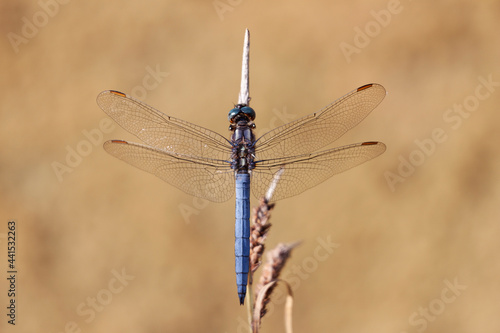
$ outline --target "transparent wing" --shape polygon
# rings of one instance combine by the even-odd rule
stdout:
[[[220,134],[182,120],[168,116],[153,108],[135,99],[130,96],[120,92],[110,90],[104,91],[98,95],[97,102],[101,109],[117,122],[120,126],[136,136],[144,142],[153,147],[164,151],[203,158],[222,159],[230,158],[231,148],[230,142]]]
[[[384,152],[387,146],[380,142],[365,142],[331,149],[311,154],[307,154],[291,157],[265,160],[257,163],[255,168],[252,172],[252,181],[251,185],[254,196],[258,198],[262,197],[271,183],[274,176],[280,169],[285,169],[280,177],[271,201],[275,201],[297,195],[317,185],[336,174],[340,173],[361,164],[378,156]]]
[[[360,122],[382,101],[386,94],[385,90],[381,85],[375,84],[370,84],[360,87],[327,106],[322,110],[286,124],[268,132],[260,137],[256,142],[256,161],[265,160],[311,153],[332,143]]]
[[[138,168],[153,174],[170,184],[191,195],[215,202],[222,202],[231,198],[234,193],[234,174],[228,161],[205,158],[200,158],[166,152],[151,147],[119,140],[112,140],[104,143],[104,149],[110,154]]]

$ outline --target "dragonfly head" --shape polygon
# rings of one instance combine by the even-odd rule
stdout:
[[[231,124],[235,124],[239,121],[241,120],[252,121],[255,119],[256,115],[255,111],[250,107],[245,105],[242,105],[238,104],[231,110],[230,111],[228,115],[228,119]]]

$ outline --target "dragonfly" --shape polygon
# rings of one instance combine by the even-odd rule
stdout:
[[[257,199],[262,197],[278,172],[280,176],[274,190],[272,202],[297,195],[321,183],[334,175],[361,164],[382,154],[387,147],[381,142],[369,141],[334,148],[324,149],[362,121],[385,97],[386,91],[381,85],[373,83],[359,87],[321,110],[278,127],[256,138],[255,111],[246,104],[237,104],[228,113],[230,139],[208,129],[167,115],[124,93],[112,90],[102,91],[97,98],[97,104],[122,127],[145,143],[141,144],[120,140],[111,140],[104,143],[104,149],[110,154],[138,168],[151,173],[188,194],[214,202],[224,202],[236,194],[235,225],[235,260],[236,282],[240,304],[244,303],[249,270],[250,236],[250,189]]]

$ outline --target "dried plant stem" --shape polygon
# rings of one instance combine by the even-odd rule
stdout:
[[[262,313],[264,305],[264,299],[266,296],[267,291],[271,288],[274,288],[274,285],[278,282],[275,280],[262,287],[261,292],[257,294],[256,298],[255,307],[251,323],[253,333],[258,333],[260,326],[261,313]]]
[[[265,242],[267,234],[270,229],[271,225],[269,221],[271,211],[274,207],[274,204],[269,204],[266,199],[262,198],[258,207],[253,210],[251,230],[250,231],[250,281],[253,282],[253,273],[257,270],[261,263],[261,259],[265,248]]]
[[[254,301],[253,294],[253,290],[251,278],[252,274],[251,272],[249,275],[249,281],[247,287],[247,310],[248,324],[249,322],[252,327],[253,317]]]
[[[253,323],[252,314],[254,310],[253,273],[257,270],[261,263],[261,258],[265,249],[264,243],[271,225],[268,221],[270,217],[270,213],[274,206],[274,204],[269,204],[267,200],[263,198],[261,198],[259,206],[253,209],[252,216],[252,221],[250,237],[250,264],[248,286],[248,311],[249,323]]]
[[[285,323],[285,333],[293,333],[292,320],[293,294],[292,288],[289,283],[283,280],[279,279],[271,282],[266,285],[262,288],[257,296],[256,303],[256,307],[254,311],[254,315],[252,319],[252,333],[258,333],[260,324],[260,316],[259,314],[263,311],[262,306],[264,303],[264,299],[269,292],[269,290],[275,286],[278,282],[286,284],[288,294],[286,298],[284,319]]]
[[[249,307],[249,318],[253,332],[258,332],[260,325],[260,319],[266,314],[266,306],[270,300],[270,296],[278,279],[280,273],[290,255],[292,249],[298,245],[297,243],[287,245],[283,244],[279,244],[275,249],[268,253],[268,259],[254,294],[253,290],[253,273],[260,267],[265,246],[265,241],[271,226],[269,222],[271,210],[274,208],[274,204],[269,203],[278,185],[279,180],[285,169],[281,168],[274,176],[265,197],[260,199],[260,203],[258,207],[253,209],[250,237],[250,264],[248,290],[249,300],[247,303]],[[285,319],[287,330],[291,328],[291,299],[292,295],[290,286],[285,282],[288,287],[290,300],[287,297],[287,303],[290,310],[286,312]],[[255,294],[255,305],[254,302],[254,296]]]
[[[250,100],[249,91],[249,58],[250,40],[249,31],[250,30],[246,29],[245,34],[242,63],[242,73],[240,91],[238,100],[238,104],[243,105],[249,105]]]
[[[276,246],[272,251],[268,252],[267,257],[267,261],[263,268],[263,271],[259,283],[256,288],[256,294],[260,293],[260,289],[272,282],[277,280],[287,260],[291,254],[291,251],[299,244],[298,242],[291,244],[285,244],[281,243]],[[260,314],[260,319],[264,316],[266,312],[266,306],[270,300],[270,296],[275,286],[273,286],[266,290],[265,296],[262,301],[264,303],[258,306],[262,306],[262,310]]]
[[[293,332],[292,323],[292,317],[293,297],[293,292],[291,287],[289,283],[286,283],[286,284],[288,290],[288,294],[286,298],[285,309],[285,313],[284,317],[285,323],[285,332],[287,333],[291,333]]]

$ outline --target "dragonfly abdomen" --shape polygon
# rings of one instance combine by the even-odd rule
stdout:
[[[249,269],[249,261],[250,243],[249,239],[250,235],[250,224],[249,220],[250,216],[250,175],[247,173],[236,173],[236,194],[235,225],[235,268],[238,294],[241,306],[244,302]]]

